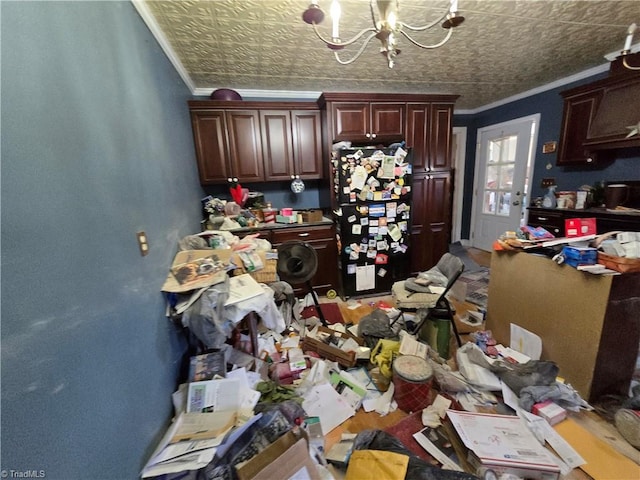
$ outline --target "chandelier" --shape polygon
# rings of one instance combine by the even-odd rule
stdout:
[[[381,41],[380,53],[387,58],[388,68],[393,68],[396,55],[400,54],[397,43],[399,37],[403,36],[416,46],[425,49],[434,49],[443,45],[452,37],[453,29],[464,21],[464,17],[459,15],[457,11],[458,0],[450,0],[450,7],[446,12],[432,22],[422,26],[412,26],[398,19],[399,5],[399,0],[370,0],[370,10],[373,26],[362,30],[349,40],[342,40],[339,33],[339,21],[341,14],[341,8],[338,0],[333,0],[330,10],[332,21],[332,34],[330,39],[323,37],[317,27],[324,20],[324,13],[320,7],[317,0],[311,0],[311,4],[303,13],[302,17],[304,21],[312,26],[317,37],[326,44],[328,48],[334,51],[334,55],[338,63],[345,65],[350,64],[357,60],[374,37]],[[408,31],[419,32],[427,30],[439,24],[448,31],[439,43],[427,45],[418,42],[409,35]],[[342,60],[339,55],[340,50],[359,41],[364,37],[363,43],[350,60]]]
[[[633,22],[628,28],[624,46],[621,54],[623,58],[622,61],[623,65],[628,69],[633,70],[640,70],[640,66],[632,66],[628,64],[627,59],[627,55],[631,53],[631,47],[633,39],[634,34],[638,26]]]

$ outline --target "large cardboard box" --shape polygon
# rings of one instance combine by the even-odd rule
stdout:
[[[309,454],[308,446],[306,438],[289,431],[254,457],[237,469],[238,480],[263,480],[284,479],[293,477],[314,480],[321,480],[314,463]]]
[[[486,329],[491,330],[498,343],[510,345],[510,324],[514,323],[540,336],[542,340],[542,359],[556,362],[559,367],[559,375],[566,379],[587,401],[593,401],[604,394],[627,395],[630,383],[635,367],[640,339],[640,325],[637,320],[638,302],[640,295],[640,272],[613,276],[597,275],[579,271],[571,266],[557,264],[547,257],[533,254],[510,252],[493,252],[488,293]]]

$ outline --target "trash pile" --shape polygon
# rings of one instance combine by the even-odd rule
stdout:
[[[167,431],[140,474],[145,478],[237,479],[260,478],[288,478],[304,470],[307,479],[358,478],[363,471],[374,472],[382,479],[471,479],[484,474],[489,467],[498,474],[517,475],[519,465],[505,459],[504,466],[489,464],[484,454],[467,445],[457,429],[452,412],[494,416],[497,423],[504,416],[518,418],[518,426],[536,441],[526,447],[531,454],[521,462],[544,462],[552,479],[580,465],[580,455],[557,457],[542,446],[551,434],[546,426],[562,420],[566,412],[592,408],[567,384],[557,381],[558,368],[554,363],[532,359],[513,349],[496,344],[489,331],[479,331],[450,358],[441,358],[436,350],[406,329],[412,318],[386,302],[378,302],[355,324],[327,323],[316,316],[302,316],[303,308],[314,305],[312,292],[302,299],[294,298],[292,286],[282,281],[259,282],[250,274],[259,272],[274,254],[269,244],[255,237],[239,240],[227,231],[206,238],[195,236],[184,238],[164,286],[169,304],[169,316],[189,331],[190,345],[189,373],[173,396],[175,415]],[[427,462],[388,432],[374,429],[353,434],[345,432],[339,441],[326,450],[325,437],[361,410],[384,417],[397,409],[419,416],[424,429],[415,432],[417,442],[435,461]],[[448,438],[448,446],[437,447],[427,433]],[[191,276],[180,273],[190,264]],[[253,326],[246,318],[256,314]],[[569,445],[563,452],[573,452]]]

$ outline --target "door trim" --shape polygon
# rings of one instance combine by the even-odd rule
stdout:
[[[462,222],[463,212],[464,186],[467,132],[467,127],[453,127],[452,133],[455,140],[456,150],[453,152],[454,156],[454,177],[453,181],[454,189],[454,193],[452,207],[452,221],[451,242],[461,241]]]

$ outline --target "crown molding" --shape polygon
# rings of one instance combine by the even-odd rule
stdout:
[[[617,51],[612,52],[605,55],[604,56],[607,60],[612,61],[614,60],[621,55],[621,51],[617,49]],[[640,43],[635,43],[637,44],[632,45],[630,49],[630,53],[635,53],[640,52]]]
[[[590,77],[594,75],[608,71],[610,67],[609,62],[596,67],[591,68],[581,72],[529,90],[477,108],[469,110],[454,110],[454,114],[458,115],[473,114],[479,113],[519,100],[565,85]]]
[[[190,91],[194,91],[195,87],[189,75],[173,49],[153,16],[146,5],[142,0],[131,0],[132,3],[137,11],[166,55]]]
[[[287,91],[269,90],[247,89],[233,89],[236,91],[242,96],[243,100],[277,99],[284,100],[311,100],[316,101],[320,96],[323,93],[319,91]],[[208,97],[217,89],[207,88],[197,88],[192,91],[194,96],[204,96]],[[227,87],[219,87],[223,89]]]

